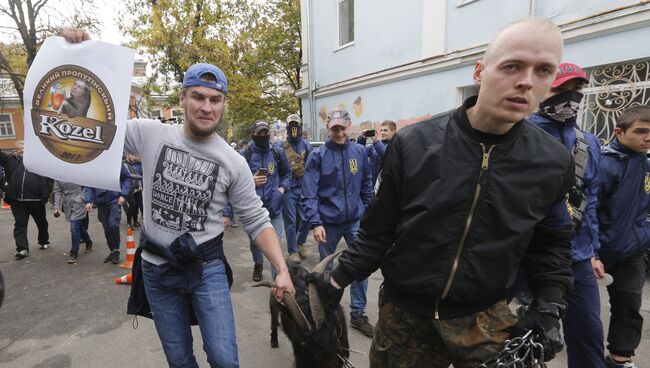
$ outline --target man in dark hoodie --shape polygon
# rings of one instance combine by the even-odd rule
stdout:
[[[249,146],[243,153],[253,176],[256,193],[262,201],[263,206],[269,213],[271,223],[274,228],[279,240],[282,234],[282,197],[290,179],[291,172],[284,152],[272,146],[270,142],[270,129],[267,121],[259,120],[252,125],[252,140]],[[264,256],[251,237],[250,240],[250,247],[254,262],[253,281],[261,281],[263,268]],[[272,277],[275,278],[275,271],[272,267]]]
[[[38,242],[40,249],[48,249],[49,243],[48,223],[46,217],[45,204],[48,200],[52,184],[52,180],[30,172],[25,169],[23,162],[24,142],[19,140],[15,144],[16,151],[14,155],[0,152],[0,164],[4,169],[7,181],[5,200],[10,206],[15,220],[14,229],[14,237],[16,245],[16,259],[22,259],[29,256],[29,245],[27,237],[27,228],[30,215],[33,218],[38,228]]]
[[[606,367],[611,368],[636,368],[632,357],[641,340],[643,325],[643,318],[640,312],[645,274],[644,255],[650,247],[650,223],[647,218],[650,207],[650,163],[646,155],[650,147],[650,106],[635,106],[626,110],[619,116],[615,130],[615,138],[601,150],[598,215],[600,248],[597,255],[599,259],[597,263],[600,273],[607,272],[613,276],[614,282],[607,287],[611,309],[611,314],[607,339],[607,349],[610,353],[606,359]]]
[[[576,64],[564,63],[559,66],[559,72],[539,110],[531,116],[530,120],[558,140],[573,154],[575,166],[576,184],[570,192],[568,203],[575,228],[575,235],[572,247],[572,268],[574,279],[573,287],[567,296],[567,311],[563,321],[563,328],[565,335],[569,368],[604,368],[603,330],[600,315],[600,298],[596,278],[604,275],[596,275],[592,263],[600,244],[598,237],[598,224],[596,212],[598,201],[598,178],[600,155],[600,146],[598,140],[594,135],[581,131],[576,122],[579,105],[583,96],[580,91],[588,82],[585,72]]]

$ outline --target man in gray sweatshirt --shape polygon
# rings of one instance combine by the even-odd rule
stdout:
[[[186,71],[180,93],[180,104],[184,110],[184,125],[162,125],[158,120],[138,119],[127,121],[125,151],[140,156],[143,168],[144,235],[141,241],[143,282],[157,331],[170,366],[198,367],[192,349],[191,318],[192,312],[200,327],[210,367],[238,367],[234,319],[229,291],[230,270],[223,254],[222,238],[224,227],[222,212],[227,203],[231,204],[244,228],[277,271],[274,295],[279,302],[285,292],[295,293],[282,253],[278,239],[260,199],[256,194],[252,175],[244,158],[236,152],[221,138],[214,134],[223,114],[227,92],[227,81],[223,72],[212,64],[195,64]],[[89,39],[87,32],[76,30],[65,30],[62,35],[70,42],[81,42]]]

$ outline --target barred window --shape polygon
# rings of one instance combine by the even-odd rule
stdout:
[[[595,135],[600,139],[607,142],[613,137],[617,119],[623,111],[631,107],[643,105],[650,105],[650,58],[636,60],[593,67],[584,69],[590,82],[583,90],[584,96],[578,117],[578,121],[582,129]]]

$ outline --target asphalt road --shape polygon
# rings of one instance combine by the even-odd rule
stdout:
[[[126,367],[166,367],[163,352],[152,322],[144,318],[133,319],[125,313],[129,287],[115,284],[115,279],[130,272],[115,265],[101,263],[108,252],[101,227],[94,212],[91,216],[90,233],[95,244],[93,253],[82,254],[77,265],[66,265],[70,239],[69,226],[63,217],[56,219],[49,213],[51,249],[39,250],[36,244],[36,227],[32,220],[29,225],[30,257],[19,262],[14,259],[13,220],[10,210],[2,209],[0,213],[0,266],[6,281],[6,299],[0,311],[0,368],[32,367],[45,368]],[[292,367],[292,357],[290,344],[281,332],[279,349],[271,349],[269,342],[270,318],[268,311],[268,291],[251,287],[252,262],[247,237],[240,228],[228,228],[224,239],[226,254],[235,274],[235,282],[231,291],[236,320],[240,365],[244,367]],[[368,353],[371,340],[350,328],[351,361],[358,368],[368,367]],[[377,320],[377,291],[382,279],[378,271],[370,277],[367,313],[373,323]],[[644,325],[644,336],[636,358],[639,367],[650,367],[650,321]],[[194,327],[194,350],[201,367],[207,367],[199,330]],[[650,316],[650,288],[647,283],[644,293],[643,314],[647,321]],[[316,264],[317,252],[311,239],[309,243],[310,256],[305,263],[308,268]],[[565,356],[561,355],[549,364],[549,368],[566,367]],[[606,322],[609,317],[607,299],[601,296],[603,307],[602,319]],[[126,227],[122,225],[122,251],[126,241]],[[268,262],[264,271],[265,278],[270,278]],[[342,304],[347,307],[349,295],[347,291]],[[601,295],[607,295],[601,288]]]

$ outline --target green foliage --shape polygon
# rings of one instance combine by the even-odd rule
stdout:
[[[134,40],[128,45],[149,55],[155,76],[151,90],[166,94],[177,91],[182,81],[183,73],[189,66],[197,62],[207,62],[219,66],[228,78],[227,110],[223,130],[229,126],[233,127],[236,139],[250,136],[250,124],[257,119],[285,119],[288,115],[299,111],[299,100],[294,94],[300,86],[301,43],[300,38],[300,0],[270,0],[263,2],[236,0],[213,1],[205,0],[127,0],[126,11],[120,16],[120,28]]]

